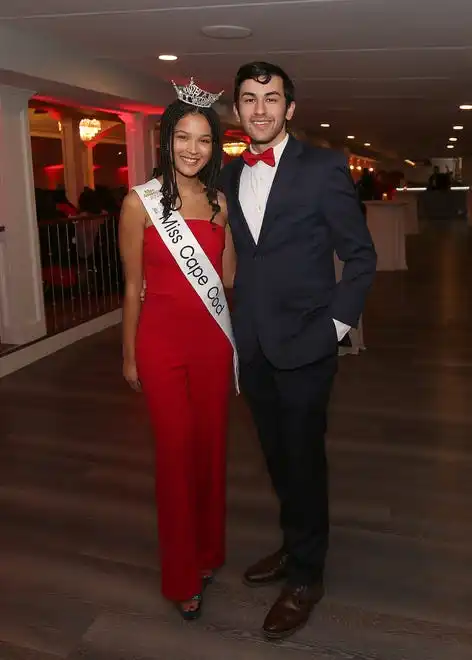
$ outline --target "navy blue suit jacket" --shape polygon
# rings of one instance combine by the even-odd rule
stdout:
[[[290,137],[282,155],[269,196],[259,239],[256,245],[244,217],[239,201],[239,183],[244,161],[240,158],[226,165],[221,172],[220,188],[226,197],[230,223],[237,256],[233,303],[233,326],[240,359],[249,362],[259,345],[272,365],[281,369],[291,369],[320,360],[336,352],[338,342],[333,318],[355,327],[362,312],[367,294],[375,276],[376,254],[345,158],[341,153],[327,149],[316,148]],[[342,279],[336,284],[333,256],[335,252],[345,264]]]

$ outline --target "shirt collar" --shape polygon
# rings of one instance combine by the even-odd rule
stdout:
[[[287,134],[284,139],[273,148],[276,166],[277,166],[279,162],[285,148],[288,142],[289,138],[289,134]],[[250,147],[251,151],[255,153],[251,145]]]

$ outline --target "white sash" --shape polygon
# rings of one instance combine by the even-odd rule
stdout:
[[[234,375],[236,390],[239,395],[239,368],[238,357],[231,322],[230,315],[221,279],[180,213],[173,210],[167,220],[163,217],[161,198],[161,184],[156,178],[151,181],[133,188],[140,198],[149,216],[160,236],[188,281],[196,292],[204,305],[226,336],[233,349],[233,359]]]

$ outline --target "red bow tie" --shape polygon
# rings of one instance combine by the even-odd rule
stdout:
[[[251,167],[257,163],[261,161],[272,167],[276,166],[275,165],[275,157],[273,148],[269,148],[260,154],[254,153],[248,149],[244,152],[243,152],[242,156],[246,164]]]

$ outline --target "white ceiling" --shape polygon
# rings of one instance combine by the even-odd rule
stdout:
[[[458,111],[459,103],[472,103],[472,0],[269,0],[265,1],[209,0],[174,0],[173,7],[168,0],[16,0],[9,7],[0,7],[0,23],[56,39],[80,49],[89,56],[121,63],[137,74],[151,74],[166,80],[194,75],[200,83],[215,91],[225,88],[230,102],[233,76],[241,63],[257,59],[266,59],[283,66],[295,80],[298,100],[297,122],[305,128],[312,128],[338,144],[344,143],[347,134],[355,134],[357,143],[371,142],[373,148],[397,152],[403,158],[472,154],[472,113]],[[214,40],[201,35],[200,28],[208,25],[238,25],[250,28],[254,35],[244,40]],[[466,125],[454,151],[445,149],[454,122]],[[180,59],[174,63],[163,63],[156,59],[159,53],[176,53]],[[320,122],[330,122],[332,126],[324,132],[319,127]]]

